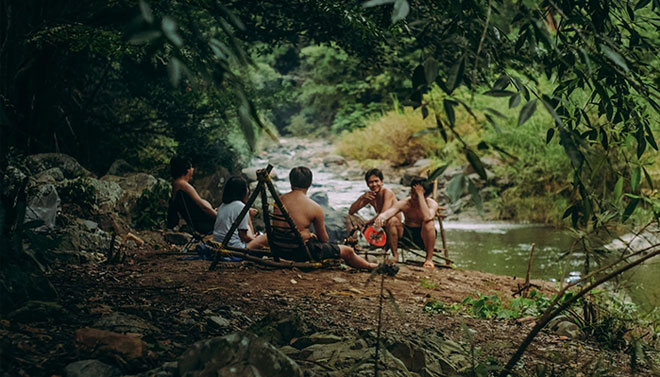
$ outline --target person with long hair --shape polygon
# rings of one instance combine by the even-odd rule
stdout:
[[[223,188],[222,203],[218,209],[213,231],[213,240],[221,243],[245,206],[249,198],[249,188],[247,183],[242,177],[234,176],[228,179]],[[256,214],[256,209],[250,209],[249,213],[242,219],[238,226],[237,231],[233,233],[226,246],[241,248],[253,249],[266,244],[267,240],[266,235],[255,235],[250,218]]]

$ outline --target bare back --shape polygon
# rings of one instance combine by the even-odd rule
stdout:
[[[307,197],[304,191],[294,190],[281,196],[281,200],[292,219],[305,242],[312,237],[312,233],[309,228],[313,224],[317,236],[320,241],[324,242],[328,241],[328,237],[324,223],[324,217],[322,209],[319,205]],[[279,226],[287,226],[281,222],[275,220],[273,224]],[[275,212],[280,213],[276,207]]]

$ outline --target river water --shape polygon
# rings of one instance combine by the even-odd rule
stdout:
[[[531,278],[559,282],[567,282],[579,278],[584,259],[584,254],[574,253],[567,256],[572,244],[572,239],[569,232],[537,224],[518,224],[507,222],[461,222],[444,220],[443,224],[450,258],[458,268],[482,271],[505,276],[525,277],[531,248],[535,245]],[[308,192],[310,196],[318,192],[327,192],[329,206],[346,214],[352,202],[367,189],[364,180],[357,177],[347,179],[340,168],[327,168],[321,164],[306,160],[314,175],[313,185]],[[645,311],[651,310],[660,304],[660,261],[655,258],[624,276],[622,283],[625,294]],[[288,152],[291,158],[284,162],[279,158],[280,165],[273,168],[280,179],[273,181],[280,192],[288,192],[290,188],[287,177],[290,168],[301,164],[301,159]],[[385,185],[394,191],[398,199],[404,198],[408,192],[407,188],[388,181],[386,176]],[[251,161],[253,166],[264,167],[269,161],[269,156],[262,156]],[[365,217],[373,216],[374,212],[369,208],[365,208],[359,213]],[[442,248],[441,238],[438,236],[436,247]]]

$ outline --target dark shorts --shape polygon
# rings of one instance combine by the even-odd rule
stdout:
[[[315,260],[320,261],[326,259],[336,259],[340,258],[340,250],[339,246],[335,243],[326,242],[322,242],[315,238],[310,238],[306,244],[312,256]]]
[[[404,224],[404,228],[403,235],[398,243],[399,247],[408,248],[412,248],[421,250],[425,250],[425,245],[421,233],[421,227],[409,227]]]

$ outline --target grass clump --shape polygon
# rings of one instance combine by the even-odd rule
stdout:
[[[389,160],[393,166],[400,166],[410,164],[419,159],[435,154],[438,145],[436,137],[429,135],[417,138],[416,133],[434,126],[433,117],[423,118],[420,112],[409,108],[404,108],[401,112],[393,111],[388,112],[381,118],[371,122],[365,127],[350,132],[346,132],[341,135],[338,143],[337,152],[343,156],[361,161],[366,160]]]

